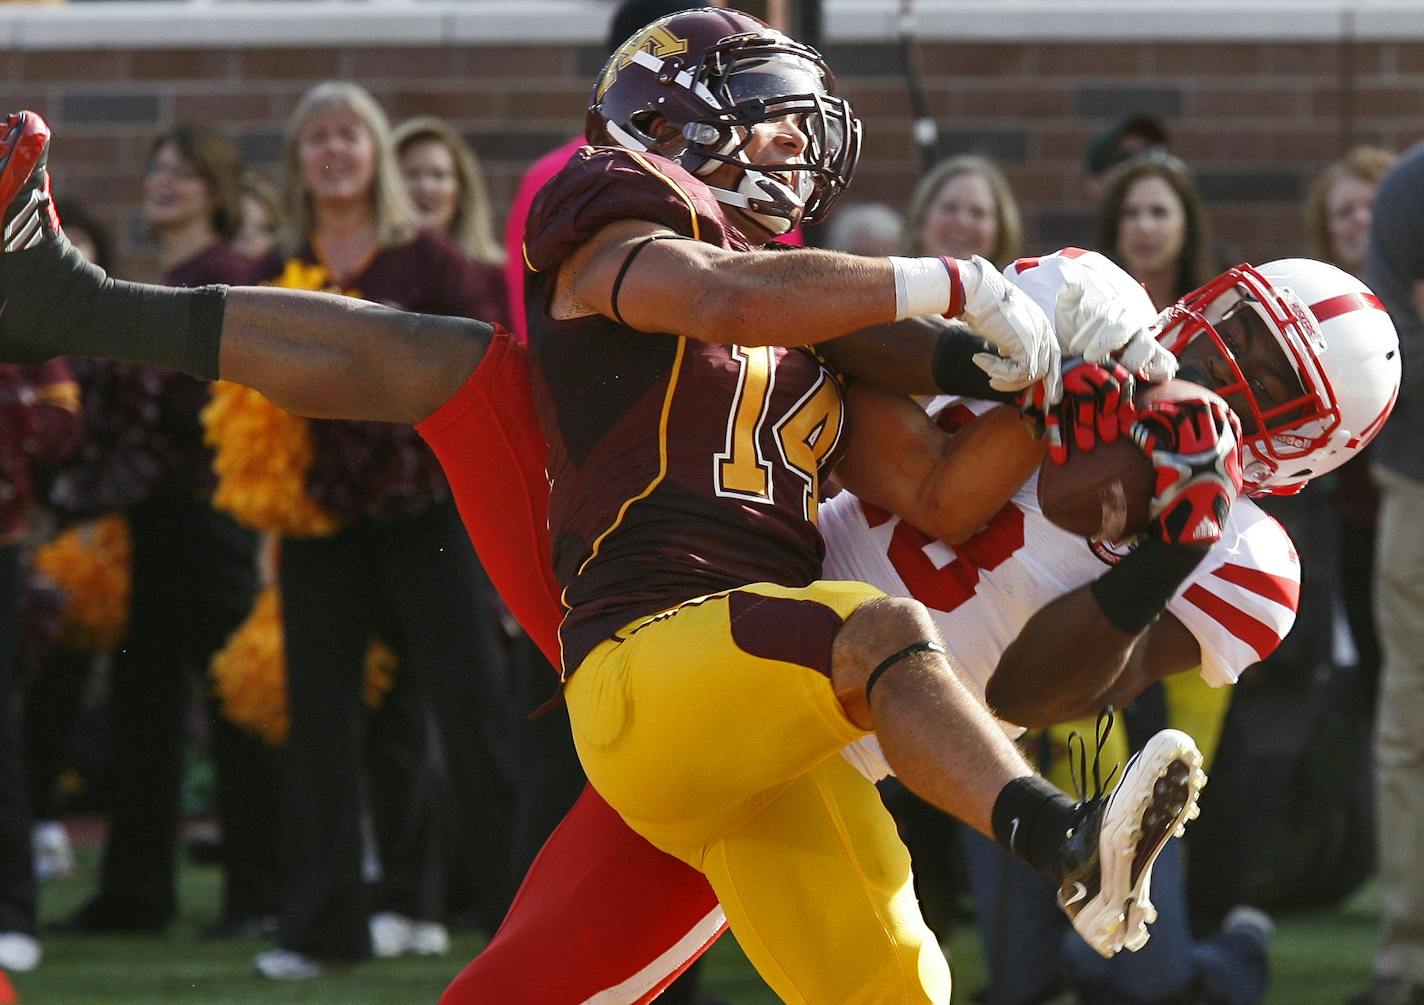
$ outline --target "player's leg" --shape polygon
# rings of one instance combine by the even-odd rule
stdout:
[[[495,938],[461,973],[442,996],[441,1005],[472,1005],[496,1001],[510,1005],[575,1005],[592,1000],[618,1005],[650,1001],[720,934],[726,923],[705,877],[684,863],[656,849],[632,831],[592,789],[587,789],[541,850]]]
[[[816,1005],[857,1002],[947,1004],[950,999],[950,970],[934,935],[922,918],[915,895],[910,859],[875,788],[841,757],[831,757],[791,784],[747,822],[707,847],[701,864],[726,910],[731,928],[751,963],[783,1001]]]
[[[831,649],[845,616],[880,592],[864,584],[818,582],[799,590],[762,583],[693,600],[660,615],[635,622],[598,647],[567,678],[564,690],[578,753],[591,783],[636,830],[679,858],[697,865],[701,846],[742,825],[792,781],[864,733],[846,718],[829,684]]]
[[[414,315],[335,295],[289,290],[211,287],[181,290],[116,281],[83,259],[63,235],[50,194],[46,167],[49,129],[34,112],[18,112],[0,120],[0,359],[18,362],[40,361],[59,355],[81,355],[130,360],[175,368],[211,379],[219,376],[257,388],[284,408],[305,415],[414,422],[427,415],[455,391],[481,358],[493,328],[479,321]]]
[[[1162,731],[1125,767],[1119,787],[1079,805],[1032,771],[977,697],[950,667],[929,616],[918,603],[895,597],[869,601],[849,616],[836,638],[831,679],[847,719],[862,729],[875,729],[887,760],[905,784],[927,801],[992,837],[1013,854],[1060,881],[1060,898],[1082,937],[1106,956],[1145,943],[1154,912],[1148,907],[1134,911],[1135,902],[1146,899],[1153,861],[1169,837],[1197,813],[1195,796],[1206,779],[1200,770],[1201,756],[1189,736],[1174,730]]]
[[[885,597],[863,603],[847,620],[837,636],[832,654],[832,683],[847,717],[862,729],[876,731],[885,757],[903,783],[927,801],[985,834],[992,834],[991,810],[998,795],[1010,780],[1033,777],[1032,769],[980,699],[950,667],[936,629],[924,607],[912,599]]]
[[[832,644],[845,616],[879,592],[860,583],[817,583],[799,590],[761,584],[688,602],[670,613],[640,621],[597,649],[570,678],[565,690],[580,755],[592,781],[633,827],[656,844],[708,873],[719,893],[738,897],[739,933],[764,977],[791,1001],[848,1001],[872,991],[880,1001],[887,989],[913,1002],[947,1001],[948,983],[944,961],[915,904],[908,858],[873,787],[834,754],[860,734],[842,712],[828,681]],[[816,919],[796,932],[791,921],[810,910]],[[766,889],[748,893],[741,885],[760,886],[762,875],[776,878]],[[834,886],[837,903],[821,907],[820,897]],[[815,875],[818,862],[831,872],[824,882]],[[834,977],[827,974],[827,958],[837,958]]]

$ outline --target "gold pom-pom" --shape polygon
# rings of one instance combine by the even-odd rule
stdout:
[[[248,617],[232,634],[224,647],[211,660],[210,671],[223,713],[230,721],[255,733],[273,745],[282,743],[288,728],[284,658],[279,598],[276,588],[270,587],[260,593]]]
[[[34,557],[34,567],[64,589],[67,598],[58,638],[63,645],[82,651],[110,651],[119,647],[127,626],[131,580],[131,542],[128,524],[121,516],[111,515],[92,522],[76,525],[38,548]]]
[[[219,478],[212,505],[233,515],[238,521],[254,529],[298,537],[316,537],[334,533],[340,521],[315,503],[306,493],[305,478],[314,453],[307,420],[279,408],[258,392],[234,383],[219,381],[213,385],[211,400],[202,413],[206,442],[215,449],[214,468]]]
[[[285,684],[286,673],[279,591],[270,586],[260,593],[249,616],[229,638],[225,646],[211,659],[210,672],[223,715],[234,723],[255,733],[273,745],[282,744],[290,727]],[[394,653],[382,642],[373,639],[367,650],[362,688],[363,699],[368,708],[377,709],[392,685],[397,662]]]

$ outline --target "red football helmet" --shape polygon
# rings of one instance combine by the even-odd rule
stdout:
[[[799,223],[821,220],[850,179],[859,155],[860,124],[846,101],[834,95],[834,77],[819,53],[749,15],[734,10],[703,8],[666,16],[640,29],[613,54],[598,77],[587,113],[586,134],[589,143],[660,152],[693,173],[704,177],[723,163],[742,167],[742,179],[735,191],[712,188],[718,201],[744,209],[773,233],[784,233]],[[794,114],[808,141],[803,158],[769,171],[759,170],[744,154],[754,126]],[[681,130],[681,146],[671,150],[653,134],[660,119]]]
[[[1228,365],[1235,382],[1213,389],[1224,397],[1231,396],[1237,411],[1243,398],[1256,429],[1243,436],[1244,491],[1250,495],[1294,494],[1309,480],[1342,465],[1374,438],[1390,413],[1400,386],[1401,364],[1396,329],[1378,298],[1359,280],[1335,266],[1307,259],[1286,259],[1255,267],[1243,264],[1229,270],[1161,313],[1159,341],[1179,357],[1190,342],[1207,336]],[[1249,309],[1264,322],[1299,381],[1299,394],[1262,404],[1260,376],[1244,374],[1231,345],[1215,327],[1241,309]]]

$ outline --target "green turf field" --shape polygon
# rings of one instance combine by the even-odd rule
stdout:
[[[145,1005],[174,1002],[202,1005],[251,1005],[255,1003],[325,1003],[345,1005],[416,1005],[434,1002],[449,979],[480,946],[478,937],[455,937],[452,955],[444,960],[403,960],[366,963],[307,983],[277,985],[258,978],[251,970],[251,957],[269,942],[204,942],[195,935],[216,914],[219,876],[216,869],[185,866],[181,876],[182,917],[168,937],[86,937],[45,935],[45,958],[38,971],[13,978],[22,1005]],[[1338,1005],[1367,982],[1378,909],[1378,890],[1371,886],[1343,911],[1282,918],[1272,951],[1273,979],[1269,1005]],[[736,1005],[774,1005],[775,1000],[746,962],[731,938],[722,938],[709,955],[704,985],[707,991]],[[82,849],[80,875],[43,888],[42,916],[50,920],[71,911],[89,891],[95,866],[94,851]],[[966,924],[949,945],[956,983],[955,1004],[966,1003],[983,978],[978,949]]]

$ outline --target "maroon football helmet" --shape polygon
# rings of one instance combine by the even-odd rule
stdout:
[[[724,163],[743,168],[742,180],[735,190],[711,189],[720,202],[744,209],[774,233],[782,233],[800,223],[822,220],[852,174],[859,155],[860,124],[846,101],[834,95],[834,76],[818,52],[742,12],[703,7],[663,17],[640,29],[613,54],[598,77],[587,113],[586,134],[589,143],[660,152],[696,175],[705,176]],[[801,160],[776,166],[775,172],[759,170],[744,155],[754,126],[793,114],[809,142]],[[682,145],[671,150],[653,134],[660,119],[681,130]]]

